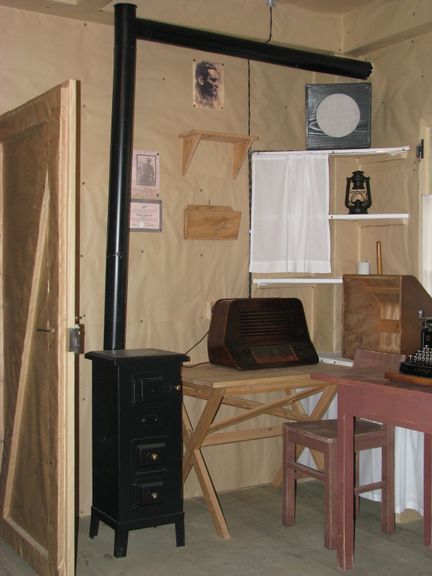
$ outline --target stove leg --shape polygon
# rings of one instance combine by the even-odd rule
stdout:
[[[94,537],[98,535],[99,523],[99,519],[94,512],[95,511],[91,511],[89,537],[93,539]]]
[[[178,547],[186,545],[185,544],[185,531],[184,518],[182,518],[175,521],[176,546]]]
[[[117,558],[121,557],[125,557],[127,553],[128,539],[128,530],[119,527],[115,529],[114,550],[114,556]]]

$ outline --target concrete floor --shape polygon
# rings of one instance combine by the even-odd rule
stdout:
[[[101,523],[98,536],[92,541],[88,536],[89,518],[80,519],[77,565],[77,576],[246,576],[250,575],[271,576],[327,576],[341,574],[336,565],[335,552],[323,548],[322,485],[317,482],[304,482],[299,485],[297,520],[295,527],[285,529],[281,524],[281,491],[270,486],[258,487],[221,495],[221,503],[233,538],[226,542],[217,536],[206,507],[201,499],[186,500],[185,504],[186,522],[186,547],[175,547],[175,534],[173,524],[130,532],[127,558],[117,559],[113,557],[113,531]],[[360,515],[357,522],[355,568],[346,574],[354,576],[429,576],[432,572],[432,551],[423,546],[421,521],[398,525],[395,533],[390,537],[380,533],[379,504],[362,499]],[[23,563],[8,546],[0,542],[0,576],[34,576],[34,572]]]

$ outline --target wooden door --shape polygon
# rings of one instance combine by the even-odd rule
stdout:
[[[69,81],[0,118],[1,254],[1,323],[0,370],[4,418],[1,427],[4,442],[0,478],[0,535],[41,575],[73,575],[74,564],[74,354],[68,351],[68,328],[75,324],[75,208],[76,82]]]

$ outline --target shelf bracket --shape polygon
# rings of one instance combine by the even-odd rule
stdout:
[[[245,140],[233,142],[233,160],[232,175],[234,180],[237,176],[239,171],[246,157],[251,144],[252,144],[253,140],[248,139]]]
[[[194,155],[199,143],[201,139],[201,134],[192,132],[179,136],[183,138],[183,148],[182,171],[182,175],[185,175],[189,167],[191,161]]]
[[[232,178],[236,178],[247,155],[249,148],[257,137],[234,134],[199,130],[194,130],[178,135],[183,141],[182,175],[185,175],[198,146],[201,141],[210,141],[231,143],[233,146],[233,153]]]

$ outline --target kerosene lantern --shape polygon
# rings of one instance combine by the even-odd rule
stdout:
[[[346,182],[345,205],[349,210],[349,214],[367,214],[367,210],[371,207],[372,204],[370,186],[370,177],[365,176],[363,171],[354,171],[351,177],[347,177]]]

